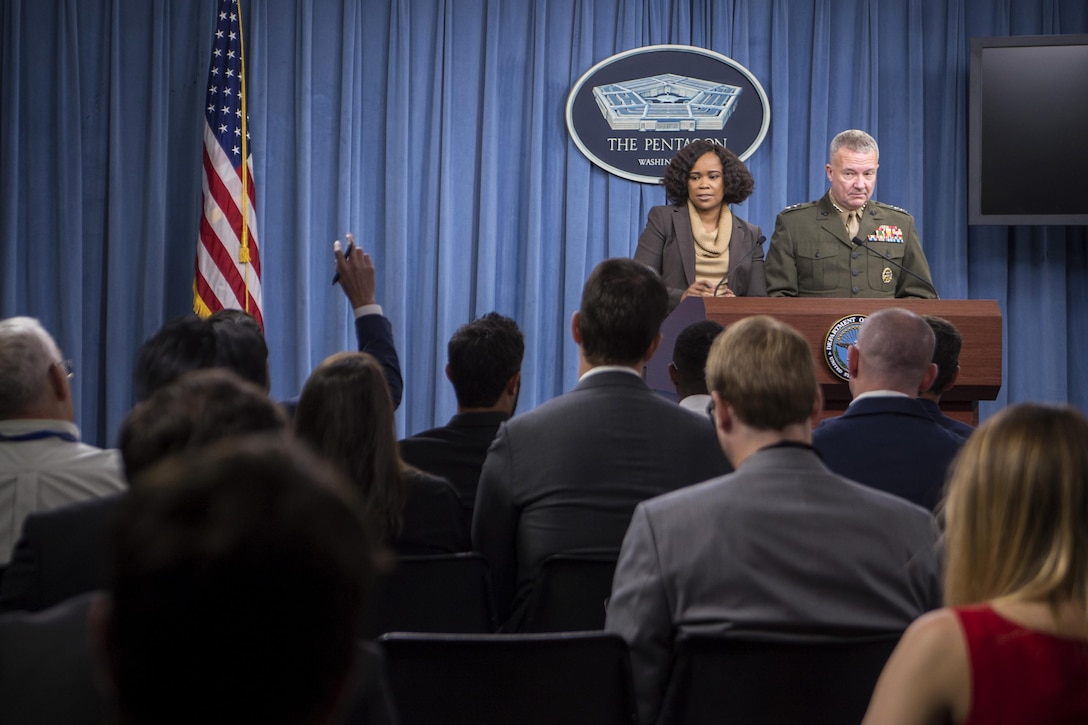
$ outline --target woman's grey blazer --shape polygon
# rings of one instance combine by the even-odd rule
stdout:
[[[695,244],[687,205],[679,206],[670,205],[651,207],[646,226],[639,238],[635,259],[655,269],[660,273],[669,293],[669,311],[679,304],[682,295],[695,280]],[[734,214],[730,248],[727,286],[738,296],[766,296],[763,244],[765,240],[759,227],[751,224]]]

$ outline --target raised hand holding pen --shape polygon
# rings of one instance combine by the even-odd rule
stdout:
[[[333,249],[336,262],[336,277],[333,283],[339,282],[353,308],[376,303],[376,273],[371,256],[359,249],[357,254],[353,254],[356,249],[353,235],[349,232],[346,236],[348,243],[347,253],[343,252],[340,240],[334,241]]]

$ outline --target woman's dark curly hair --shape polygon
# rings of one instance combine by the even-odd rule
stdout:
[[[674,157],[666,169],[662,180],[668,201],[678,206],[684,205],[688,198],[687,182],[689,173],[696,160],[708,152],[716,154],[720,159],[723,170],[723,203],[730,204],[742,202],[750,196],[754,187],[754,180],[744,163],[731,151],[723,146],[704,140],[697,140],[680,150]]]

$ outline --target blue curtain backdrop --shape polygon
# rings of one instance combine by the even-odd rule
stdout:
[[[267,326],[275,397],[291,396],[325,355],[354,346],[346,300],[331,284],[331,242],[350,229],[379,265],[379,298],[392,321],[406,371],[406,397],[397,420],[403,434],[446,420],[456,405],[443,373],[445,342],[458,325],[492,309],[516,318],[527,336],[522,411],[570,388],[576,379],[576,354],[568,326],[588,270],[606,256],[631,256],[650,205],[663,203],[662,189],[609,176],[583,157],[566,134],[565,97],[581,74],[608,55],[644,45],[672,43],[706,47],[736,59],[760,78],[772,103],[770,134],[748,162],[757,182],[754,195],[736,211],[769,234],[779,209],[823,194],[827,143],[842,128],[861,127],[875,134],[883,149],[876,198],[913,211],[942,297],[999,300],[1005,322],[1004,381],[999,400],[981,406],[984,417],[1012,401],[1063,400],[1088,408],[1088,380],[1075,371],[1088,352],[1082,319],[1088,310],[1088,242],[1084,227],[968,227],[966,209],[968,39],[977,36],[1088,32],[1088,2],[1071,0],[248,0],[243,3]],[[40,317],[76,364],[77,415],[87,440],[110,445],[131,403],[134,351],[166,320],[189,311],[199,209],[202,109],[215,5],[214,0],[3,0],[0,30],[0,314]]]

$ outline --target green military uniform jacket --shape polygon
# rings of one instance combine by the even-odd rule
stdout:
[[[927,260],[921,247],[912,216],[902,209],[870,200],[862,212],[858,235],[873,251],[853,243],[828,192],[820,200],[791,206],[779,213],[766,259],[766,283],[768,296],[872,298],[936,297]],[[879,255],[886,256],[918,275],[914,277]]]

